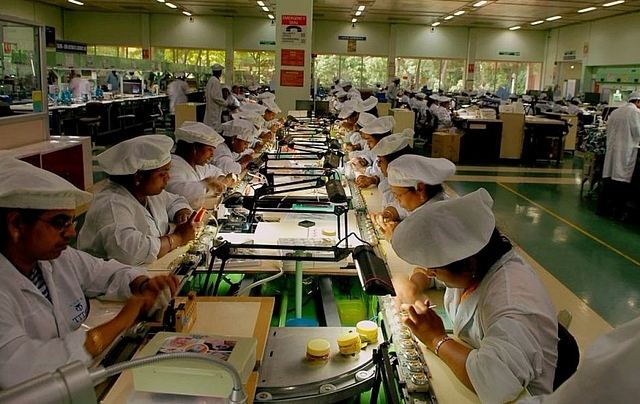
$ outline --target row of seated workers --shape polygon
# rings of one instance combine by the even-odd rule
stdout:
[[[4,390],[79,359],[88,364],[111,344],[117,336],[176,294],[179,281],[174,275],[150,276],[140,265],[151,262],[195,238],[198,225],[195,211],[204,196],[223,192],[255,157],[253,146],[269,147],[278,125],[265,126],[266,107],[255,103],[221,126],[223,135],[201,122],[185,122],[175,133],[176,142],[164,135],[145,135],[116,144],[96,157],[100,166],[109,176],[105,187],[94,197],[58,176],[4,154],[0,160],[0,388]],[[455,376],[485,403],[501,403],[517,399],[525,388],[531,395],[522,402],[576,403],[583,402],[633,402],[640,392],[636,381],[640,351],[640,318],[618,328],[596,341],[586,352],[577,371],[578,348],[569,333],[558,324],[554,307],[534,269],[515,251],[509,239],[496,228],[492,197],[484,188],[457,198],[448,196],[442,184],[455,173],[456,166],[446,159],[417,156],[409,145],[410,132],[394,133],[393,117],[375,117],[371,112],[377,102],[353,96],[341,109],[351,111],[339,125],[338,133],[349,153],[348,165],[357,172],[356,185],[361,188],[379,187],[383,210],[369,213],[401,259],[417,267],[409,276],[393,276],[397,303],[408,313],[405,322],[420,341],[450,367]],[[81,326],[88,315],[90,298],[125,301],[117,317],[89,330]],[[452,320],[455,339],[446,333],[441,319],[421,296],[430,287],[445,288],[445,309]],[[89,204],[84,223],[77,236],[77,250],[68,246],[76,234],[74,221],[77,208]]]

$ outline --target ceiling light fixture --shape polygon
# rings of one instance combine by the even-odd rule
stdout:
[[[262,7],[266,5],[265,4],[263,1],[257,1],[258,6]]]
[[[563,18],[560,16],[553,16],[545,19],[547,20],[545,21],[553,21]]]
[[[473,3],[473,7],[481,7],[488,3],[488,1],[483,0],[478,2],[474,4]]]
[[[165,3],[165,0],[157,0],[157,2],[161,3]]]
[[[454,16],[459,16],[465,13],[465,11],[463,10],[458,10],[460,11],[456,11],[454,14]]]
[[[445,17],[444,20],[448,20],[447,21],[452,19],[455,17],[452,15]]]
[[[84,4],[83,2],[76,0],[68,0],[68,2],[76,5],[83,6]]]
[[[364,11],[365,7],[365,5],[360,5],[357,10],[360,11]]]
[[[173,9],[175,9],[178,7],[172,3],[167,2],[166,4],[165,2],[165,5]]]
[[[592,11],[598,9],[595,7],[589,7],[587,8],[583,8],[585,9],[578,10],[578,13],[584,13]]]
[[[190,16],[193,14],[187,11],[183,11],[182,13],[186,16]]]
[[[442,23],[438,22],[435,22],[431,24],[432,27],[436,27],[440,25]]]
[[[272,20],[276,19],[275,18],[272,14],[268,14],[268,18]]]
[[[619,1],[608,2],[610,3],[603,4],[603,7],[609,7],[624,3],[626,2],[623,0],[617,0]]]
[[[510,27],[509,30],[513,31],[521,29],[521,26],[512,26],[514,27]]]
[[[356,17],[355,19],[354,17],[351,21],[352,23],[356,23],[357,21]]]
[[[360,11],[356,11],[355,14],[355,16],[359,16],[363,13]]]
[[[262,8],[265,12],[269,12],[270,11],[268,7],[264,6],[262,6]]]
[[[529,24],[533,26],[538,25],[544,23],[544,21],[543,20],[539,20],[531,23]]]

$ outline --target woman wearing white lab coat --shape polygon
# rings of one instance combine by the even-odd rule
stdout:
[[[399,257],[407,262],[427,268],[426,275],[444,282],[447,288],[445,294],[445,308],[453,323],[453,332],[463,343],[458,342],[447,335],[441,319],[429,306],[429,302],[420,300],[402,306],[409,312],[406,323],[420,340],[446,363],[462,383],[476,392],[483,403],[503,403],[516,399],[525,388],[533,395],[552,393],[557,357],[558,329],[555,311],[550,299],[536,273],[513,249],[509,241],[497,231],[491,207],[493,202],[487,191],[482,188],[463,197],[431,204],[416,211],[396,228],[392,242],[393,247]]]
[[[573,376],[568,379],[553,393],[549,395],[532,397],[519,401],[518,404],[562,404],[567,403],[598,404],[602,403],[615,404],[625,404],[637,402],[640,395],[640,383],[638,383],[638,374],[640,374],[640,316],[608,332],[599,338],[586,349],[581,359],[581,363]]]
[[[149,135],[135,138],[122,142],[99,155],[98,160],[101,166],[111,177],[105,186],[96,196],[86,215],[85,222],[79,234],[78,241],[79,248],[95,256],[106,259],[113,259],[133,265],[153,262],[175,248],[185,244],[194,238],[196,231],[195,214],[185,198],[165,191],[170,175],[171,156],[169,152],[174,142],[169,137],[162,135]],[[176,228],[170,234],[169,221],[177,223]]]
[[[207,193],[216,194],[221,194],[232,181],[226,178],[222,170],[209,162],[215,152],[216,147],[225,141],[214,129],[200,122],[186,121],[175,131],[175,137],[177,141],[177,146],[171,160],[170,177],[166,190],[171,193],[185,197],[194,209],[202,206],[203,200]]]
[[[239,174],[246,169],[247,164],[253,160],[253,150],[249,149],[249,145],[253,142],[256,137],[257,132],[254,126],[250,121],[243,119],[236,119],[222,124],[224,141],[218,146],[212,160],[213,164],[222,170],[225,175],[230,174]]]
[[[104,261],[68,247],[69,241],[75,236],[74,217],[76,208],[89,202],[92,194],[79,190],[58,176],[8,156],[0,158],[0,279],[0,389],[6,389],[12,386],[75,361],[81,361],[87,364],[104,350],[123,331],[133,325],[138,316],[147,314],[152,308],[160,292],[167,287],[172,295],[179,283],[175,277],[162,276],[149,279],[145,270],[125,265],[115,261]],[[112,300],[128,300],[122,310],[113,320],[87,331],[82,325],[89,313],[87,298],[97,297]]]
[[[364,159],[359,164],[366,167],[364,174],[357,177],[355,182],[358,188],[365,188],[379,184],[383,176],[382,172],[377,162],[377,156],[371,150],[382,138],[391,135],[396,123],[394,118],[390,116],[385,116],[377,118],[366,125],[360,131],[361,137],[367,144],[368,150],[364,150],[356,159]]]
[[[219,78],[221,77],[223,68],[221,65],[216,63],[212,68],[212,76],[207,83],[205,90],[205,97],[206,107],[204,119],[204,123],[219,132],[221,131],[222,113],[226,106],[226,102],[223,97],[222,90],[222,85]]]

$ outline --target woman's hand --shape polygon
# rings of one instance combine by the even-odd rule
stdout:
[[[393,276],[392,281],[396,295],[395,300],[396,306],[399,310],[403,304],[410,304],[415,301],[421,299],[423,290],[419,289],[418,285],[411,281],[409,277],[405,276]]]
[[[408,316],[404,319],[404,323],[409,326],[415,336],[423,342],[429,349],[433,351],[440,340],[447,336],[443,322],[436,312],[429,308],[430,304],[428,299],[424,301],[416,300],[414,304],[404,304],[400,307],[407,312]]]
[[[180,210],[174,215],[174,219],[175,223],[179,223],[178,224],[186,222],[192,214],[193,212],[190,208],[185,208]]]
[[[355,181],[357,187],[360,188],[367,188],[373,185],[377,185],[376,177],[362,175],[358,177],[357,177]]]
[[[214,194],[218,195],[222,193],[226,190],[227,186],[227,184],[219,179],[220,178],[214,178],[210,177],[205,179],[204,180],[204,181],[208,189]]]
[[[144,279],[142,285],[137,292],[139,294],[143,294],[147,292],[150,292],[156,295],[156,296],[166,288],[169,288],[172,297],[177,293],[177,288],[179,285],[179,278],[174,275],[162,275]]]
[[[195,218],[198,212],[193,211],[187,220],[177,225],[173,233],[172,234],[178,238],[178,246],[184,245],[191,240],[194,239],[200,226],[199,222],[195,222]]]
[[[383,234],[388,243],[392,240],[393,234],[395,230],[399,223],[394,221],[385,221],[383,220],[378,223],[376,223]]]

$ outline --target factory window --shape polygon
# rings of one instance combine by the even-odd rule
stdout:
[[[342,81],[351,81],[356,88],[371,88],[377,83],[385,84],[387,75],[387,57],[366,56],[324,55],[318,55],[315,59],[314,71],[319,83],[319,86],[328,89],[333,83],[334,79],[338,78]]]
[[[541,84],[541,79],[542,63],[526,62],[475,61],[474,90],[483,91],[498,92],[498,91],[518,94],[522,94],[529,90],[536,90],[540,88]]]
[[[435,91],[442,90],[446,92],[453,92],[462,90],[464,87],[464,78],[465,60],[461,59],[431,59],[409,58],[396,58],[396,76],[401,77],[401,86],[409,88],[413,90],[418,91],[425,86],[429,89]]]
[[[180,48],[157,48],[153,47],[153,60],[161,61],[171,63],[175,63],[199,66],[210,66],[216,63],[225,64],[225,51],[219,50],[196,49]]]
[[[107,46],[96,45],[94,46],[87,46],[87,53],[90,54],[102,56],[106,56],[123,58],[136,59],[142,59],[142,47],[129,47]]]
[[[275,52],[271,51],[234,51],[233,83],[242,84],[248,86],[263,84],[268,84],[274,79],[275,63]]]

